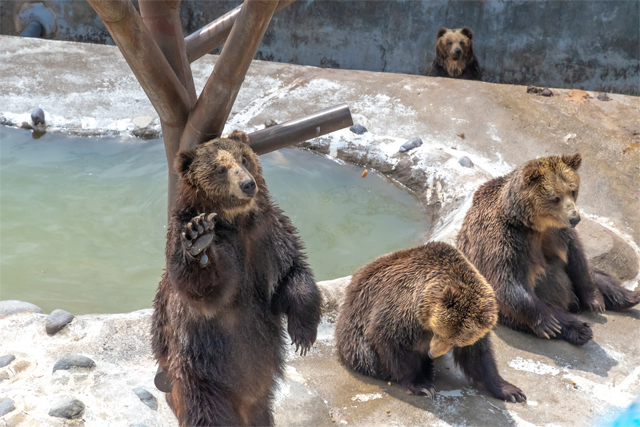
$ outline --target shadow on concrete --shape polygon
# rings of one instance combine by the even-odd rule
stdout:
[[[517,426],[516,422],[507,410],[509,405],[515,405],[494,398],[482,387],[467,380],[461,370],[456,367],[450,353],[434,361],[436,396],[433,400],[425,396],[417,396],[409,393],[407,389],[397,383],[379,380],[364,376],[347,369],[348,374],[357,382],[364,383],[377,387],[387,393],[390,397],[420,410],[428,412],[434,416],[450,425],[465,425],[469,420],[473,420],[474,425],[511,426]]]
[[[515,331],[499,324],[493,332],[508,345],[514,348],[546,357],[554,362],[558,367],[587,372],[606,378],[610,369],[618,365],[618,361],[609,356],[601,346],[593,340],[581,347],[572,345],[562,340],[553,339],[549,340],[542,339],[531,334]],[[587,321],[593,325],[595,316],[591,319],[581,315],[582,320]],[[597,331],[593,332],[597,338]],[[600,318],[605,316],[596,317]]]

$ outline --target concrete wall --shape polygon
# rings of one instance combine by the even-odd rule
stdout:
[[[484,80],[491,82],[571,88],[640,95],[640,1],[542,1],[538,0],[522,1],[407,1],[300,0],[275,15],[256,58],[312,66],[417,74],[423,73],[433,59],[435,34],[440,26],[455,28],[468,25],[475,31],[474,46],[484,73]],[[55,27],[46,37],[74,41],[110,42],[110,38],[103,25],[87,3],[82,1],[43,1],[44,5],[56,19]],[[183,0],[181,12],[185,33],[190,33],[241,2],[237,1],[215,1]],[[0,7],[1,34],[17,34],[25,26],[26,6],[24,1],[2,1]],[[16,18],[22,10],[23,20]]]

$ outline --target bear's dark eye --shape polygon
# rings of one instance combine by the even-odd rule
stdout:
[[[576,196],[576,190],[572,190],[572,197],[575,198]]]
[[[447,42],[447,44],[446,42],[447,46],[451,46],[452,44],[452,42]]]
[[[561,201],[560,197],[558,197],[556,196],[553,200],[554,203],[559,203]]]
[[[465,43],[464,42],[460,42],[460,46],[464,47]]]
[[[224,167],[222,167],[218,169],[217,173],[221,175],[227,172],[227,169]]]
[[[242,163],[245,167],[246,166],[248,162],[246,158],[244,157],[242,157]]]

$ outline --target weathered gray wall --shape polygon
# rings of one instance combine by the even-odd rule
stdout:
[[[419,74],[424,72],[433,57],[436,30],[441,26],[453,27],[470,26],[475,32],[474,44],[477,56],[484,71],[484,80],[492,82],[584,89],[640,95],[640,1],[605,0],[601,1],[454,1],[407,1],[299,0],[274,16],[256,58],[313,66]],[[49,37],[67,40],[105,42],[110,40],[108,34],[87,3],[82,1],[44,1],[45,6],[56,16],[57,28]],[[184,0],[181,11],[186,34],[190,33],[241,2],[235,0],[215,1]],[[15,18],[25,1],[3,1],[0,7],[2,34],[17,34],[20,29]]]

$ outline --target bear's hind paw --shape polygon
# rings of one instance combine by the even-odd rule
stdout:
[[[515,403],[519,403],[523,402],[527,400],[526,395],[516,386],[504,381],[496,390],[492,390],[493,396],[501,400],[508,402]]]

